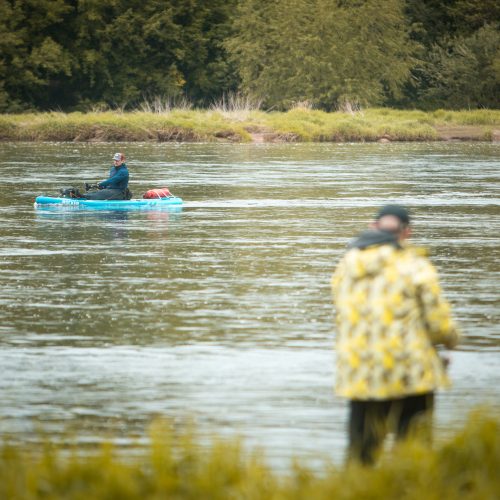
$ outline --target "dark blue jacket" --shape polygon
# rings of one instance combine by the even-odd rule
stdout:
[[[127,167],[125,163],[124,163],[118,167],[113,166],[110,170],[109,178],[103,181],[99,182],[100,188],[125,190],[128,186],[129,177],[129,173]]]

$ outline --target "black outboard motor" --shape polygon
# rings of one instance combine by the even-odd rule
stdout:
[[[66,187],[68,188],[62,188],[59,190],[62,198],[81,198],[83,197],[78,188],[70,187]]]

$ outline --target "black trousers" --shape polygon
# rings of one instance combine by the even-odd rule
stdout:
[[[117,189],[103,189],[99,190],[86,192],[83,197],[90,200],[122,200],[126,199],[125,191]]]
[[[434,392],[424,394],[410,396],[396,399],[378,400],[350,400],[349,429],[349,459],[358,461],[367,465],[374,463],[376,453],[380,448],[388,431],[394,431],[397,440],[405,439],[413,430],[418,431],[427,439],[431,440],[432,416],[434,405]]]

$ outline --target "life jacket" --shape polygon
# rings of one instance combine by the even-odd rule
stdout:
[[[154,199],[171,197],[173,196],[169,190],[169,189],[165,187],[166,188],[162,188],[152,189],[148,190],[143,196],[144,199]]]

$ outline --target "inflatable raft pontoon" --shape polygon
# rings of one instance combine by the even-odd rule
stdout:
[[[100,210],[125,209],[159,209],[173,207],[181,207],[183,202],[181,198],[173,196],[169,197],[161,198],[144,199],[144,198],[125,200],[89,200],[82,198],[69,198],[57,197],[39,196],[35,199],[34,208],[54,207],[67,208],[95,209]]]

